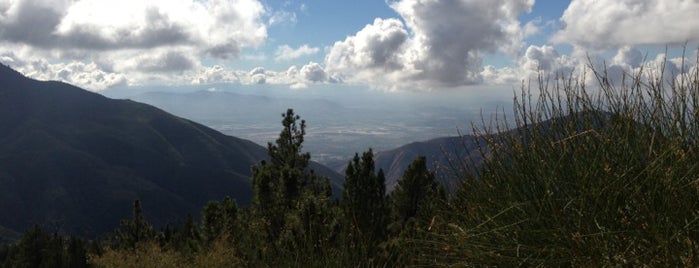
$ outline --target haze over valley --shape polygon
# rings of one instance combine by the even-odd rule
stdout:
[[[472,134],[471,123],[480,121],[482,115],[487,121],[496,111],[510,110],[512,96],[494,94],[485,90],[462,93],[453,92],[447,96],[422,96],[418,94],[377,92],[371,90],[340,85],[330,85],[314,90],[304,90],[281,95],[285,88],[263,87],[245,90],[229,85],[220,85],[205,87],[181,87],[175,92],[159,91],[155,88],[140,89],[144,92],[128,96],[113,95],[153,105],[173,114],[196,121],[229,135],[247,139],[266,147],[268,142],[272,142],[278,137],[281,112],[291,107],[307,121],[308,127],[304,147],[312,156],[315,161],[331,166],[343,165],[356,154],[371,148],[378,152],[391,149],[416,141],[424,141],[440,137]]]

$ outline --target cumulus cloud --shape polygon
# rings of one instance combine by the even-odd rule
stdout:
[[[12,52],[2,52],[0,55],[0,60],[14,67],[27,76],[42,80],[47,80],[64,81],[82,87],[99,90],[115,86],[120,86],[128,84],[128,79],[122,74],[111,72],[100,67],[98,63],[92,62],[87,63],[76,61],[65,63],[51,63],[44,59],[23,60]]]
[[[265,7],[257,0],[179,0],[175,1],[159,0],[148,1],[134,0],[115,1],[103,0],[83,0],[79,1],[61,0],[0,0],[0,43],[5,51],[12,49],[31,50],[29,60],[48,59],[47,64],[66,64],[72,62],[97,62],[97,68],[102,67],[100,62],[110,62],[112,70],[102,70],[106,72],[115,71],[127,76],[148,76],[137,72],[178,73],[197,70],[205,59],[226,60],[237,59],[242,48],[260,46],[267,39],[267,29],[264,21]],[[14,67],[19,69],[24,67],[14,63]]]
[[[515,54],[520,49],[524,32],[517,18],[519,14],[531,11],[534,0],[505,0],[483,1],[470,0],[452,1],[420,0],[402,0],[391,3],[391,7],[403,18],[405,25],[399,19],[377,19],[352,36],[335,43],[326,57],[327,70],[351,81],[367,82],[377,87],[392,89],[403,88],[426,89],[457,86],[481,83],[482,60],[483,54],[499,51]]]
[[[576,67],[580,65],[581,63],[580,59],[573,58],[567,55],[562,55],[557,52],[554,47],[548,45],[538,46],[533,45],[528,47],[519,62],[521,69],[534,73],[540,71],[547,73],[555,74],[570,75]]]
[[[699,2],[682,0],[649,0],[645,1],[627,0],[573,0],[565,11],[561,19],[564,27],[553,36],[551,40],[555,42],[572,44],[590,49],[605,49],[616,48],[629,45],[663,45],[699,41],[699,22],[696,18],[699,13]],[[689,36],[688,33],[696,33]]]
[[[613,63],[619,65],[627,65],[633,68],[637,68],[642,64],[643,60],[643,56],[641,52],[637,49],[630,46],[625,46],[618,50],[617,54],[613,58]]]
[[[322,82],[326,81],[327,77],[327,76],[324,70],[320,65],[320,64],[314,62],[310,62],[302,67],[300,71],[300,74],[305,80],[313,82]]]
[[[522,82],[536,81],[539,75],[544,75],[544,78],[557,77],[568,77],[571,75],[579,75],[574,71],[578,71],[585,67],[585,57],[578,58],[560,54],[553,46],[547,45],[538,46],[534,45],[530,45],[516,63],[516,67],[508,67],[498,68],[491,66],[486,66],[481,73],[486,84],[518,84]]]
[[[275,61],[287,61],[297,59],[304,56],[311,55],[318,53],[321,50],[317,47],[312,47],[306,44],[305,44],[295,49],[287,45],[283,45],[278,47],[275,53]]]
[[[321,64],[313,62],[309,62],[300,68],[294,65],[285,70],[281,71],[268,70],[263,67],[256,67],[248,71],[234,70],[218,65],[211,67],[202,67],[192,74],[189,82],[197,84],[207,84],[225,82],[230,82],[239,83],[245,85],[264,84],[287,85],[292,89],[299,89],[308,87],[309,84],[316,83],[334,83],[339,82],[335,77],[329,76]],[[189,72],[183,75],[190,76]]]
[[[641,79],[650,80],[660,80],[669,84],[678,79],[681,75],[690,73],[697,68],[696,63],[696,57],[668,57],[664,54],[658,54],[650,59],[645,59],[639,48],[628,46],[620,47],[610,61],[597,54],[587,53],[583,50],[578,49],[569,55],[560,54],[554,47],[548,45],[538,46],[533,46],[528,47],[523,55],[517,62],[515,67],[504,67],[498,68],[486,65],[481,73],[486,84],[497,85],[505,84],[516,86],[520,86],[522,82],[529,83],[536,83],[539,76],[547,80],[558,78],[584,78],[583,82],[587,84],[590,89],[598,88],[599,82],[592,71],[605,76],[607,82],[616,87],[620,87],[624,83],[629,83],[630,77],[641,75]],[[662,68],[663,72],[656,71]],[[649,69],[653,73],[648,73]]]
[[[201,69],[192,77],[191,82],[195,84],[208,84],[222,82],[240,82],[239,76],[235,71],[228,70],[223,67],[219,65],[214,65],[214,66],[206,68]]]
[[[265,84],[267,80],[267,74],[268,72],[262,67],[256,67],[251,70],[248,74],[250,83],[255,84]]]

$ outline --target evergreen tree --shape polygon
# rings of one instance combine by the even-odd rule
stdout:
[[[201,238],[201,233],[191,214],[188,214],[186,219],[182,227],[178,231],[175,235],[174,243],[176,243],[176,247],[182,252],[186,252],[189,253],[198,251],[199,249]]]
[[[275,144],[268,143],[269,162],[264,161],[253,167],[253,184],[254,196],[251,208],[255,216],[253,222],[248,223],[253,229],[263,228],[263,232],[254,235],[267,241],[257,241],[258,257],[272,266],[285,265],[285,258],[310,261],[327,256],[326,250],[331,249],[338,231],[337,214],[336,209],[331,206],[330,197],[331,191],[329,179],[317,175],[309,168],[310,154],[302,152],[306,123],[295,114],[291,108],[281,116],[283,128]]]
[[[237,203],[229,197],[227,195],[221,202],[215,201],[211,201],[203,208],[202,215],[202,233],[209,243],[213,242],[214,240],[223,236],[231,236],[235,231],[235,223],[237,218],[238,208]]]
[[[50,234],[44,231],[37,225],[25,232],[21,240],[16,244],[4,245],[0,251],[0,267],[55,267],[59,268],[64,267],[88,267],[85,247],[83,241],[74,237],[66,238],[56,233]]]
[[[277,237],[285,224],[285,218],[287,213],[297,208],[299,198],[306,190],[314,195],[330,195],[330,188],[328,179],[316,175],[308,168],[310,153],[302,153],[302,145],[305,133],[305,120],[301,120],[299,116],[294,114],[293,109],[288,109],[286,113],[282,114],[282,121],[283,129],[275,143],[268,143],[268,150],[270,161],[262,161],[259,165],[253,166],[253,173],[252,177],[254,194],[253,205],[256,212],[269,226],[269,233],[271,237]]]
[[[440,202],[446,200],[446,192],[443,185],[436,180],[434,173],[428,170],[426,164],[426,158],[420,155],[406,170],[403,176],[398,182],[396,189],[392,193],[391,197],[396,223],[403,227],[410,222],[416,222],[419,224],[424,224],[432,219]]]
[[[383,170],[379,170],[378,174],[375,173],[375,164],[373,158],[373,153],[371,149],[363,154],[361,159],[357,153],[348,164],[346,171],[343,195],[341,203],[344,213],[347,229],[346,233],[350,247],[365,254],[372,254],[376,252],[375,247],[386,238],[387,228],[389,221],[389,209],[387,201],[385,183],[385,178]]]
[[[120,247],[133,248],[140,242],[151,240],[156,236],[152,226],[147,221],[144,216],[140,200],[136,199],[133,205],[133,218],[130,220],[121,220],[121,228],[117,232],[117,237]]]
[[[52,260],[48,259],[47,251],[49,250],[51,242],[51,236],[42,230],[38,225],[34,225],[31,229],[25,232],[24,235],[19,244],[19,249],[17,261],[11,266],[24,267],[48,267],[47,265],[53,262]]]
[[[87,263],[87,259],[86,246],[84,242],[80,239],[76,237],[71,236],[68,243],[67,252],[68,261],[67,262],[67,267],[77,268],[90,267]]]

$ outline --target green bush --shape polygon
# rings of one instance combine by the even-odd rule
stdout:
[[[446,220],[434,229],[427,238],[415,243],[425,253],[416,262],[433,265],[562,266],[695,266],[699,264],[699,69],[681,74],[673,81],[663,80],[664,67],[625,75],[619,86],[612,85],[606,71],[591,71],[599,83],[594,87],[586,87],[584,79],[555,79],[550,83],[540,78],[536,89],[538,97],[532,97],[532,87],[523,87],[521,97],[515,98],[514,113],[515,124],[512,129],[506,120],[500,120],[474,133],[488,145],[480,148],[482,157],[486,159],[478,174],[465,174],[445,216]]]

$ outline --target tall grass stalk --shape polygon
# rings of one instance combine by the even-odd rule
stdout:
[[[479,149],[484,160],[479,174],[464,174],[462,182],[446,213],[444,222],[434,228],[429,237],[416,243],[426,254],[416,262],[432,265],[478,266],[483,265],[513,266],[520,265],[547,266],[699,266],[699,120],[699,68],[684,71],[671,81],[664,80],[664,65],[627,75],[616,85],[604,70],[593,70],[588,73],[596,78],[597,84],[590,88],[584,83],[585,77],[552,80],[540,78],[537,84],[538,97],[532,97],[531,86],[523,86],[521,93],[514,101],[514,124],[502,119],[475,130],[475,134],[487,144]]]

